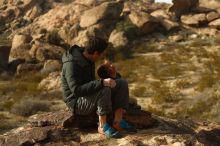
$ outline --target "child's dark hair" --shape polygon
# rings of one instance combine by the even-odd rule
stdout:
[[[104,64],[103,64],[98,68],[97,72],[98,76],[103,79],[110,78],[111,77],[107,66]]]
[[[99,51],[97,52],[102,53],[108,46],[108,42],[105,40],[99,37],[90,37],[89,40],[88,44],[85,48],[85,49],[89,54],[93,54],[95,51]]]

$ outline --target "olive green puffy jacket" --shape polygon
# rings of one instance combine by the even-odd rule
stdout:
[[[88,96],[93,94],[100,90],[103,86],[101,80],[96,80],[95,77],[95,66],[94,62],[92,62],[86,59],[83,55],[83,49],[75,45],[63,54],[62,61],[63,65],[62,70],[62,78],[61,76],[63,92],[64,100],[68,107],[73,111],[74,111],[74,107],[77,99],[79,97]]]

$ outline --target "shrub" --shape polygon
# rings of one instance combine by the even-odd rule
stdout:
[[[40,34],[46,34],[47,33],[47,29],[45,28],[41,28],[39,31]]]
[[[145,91],[146,93],[146,87],[142,86],[138,86],[140,87],[136,87],[133,91],[134,96],[141,97],[142,97],[146,96]]]
[[[152,86],[153,91],[154,89],[153,102],[158,104],[165,103],[169,103],[178,102],[179,100],[178,95],[179,97],[179,91],[169,87],[164,83],[162,82],[154,82],[153,81]]]
[[[58,32],[58,30],[55,30],[48,32],[47,39],[48,42],[55,45],[59,46],[62,40],[59,35]]]
[[[215,75],[208,73],[203,73],[200,78],[198,83],[197,84],[197,88],[195,88],[199,91],[202,91],[206,88],[210,88],[219,80],[217,80]]]
[[[116,30],[119,31],[124,32],[125,36],[130,40],[134,40],[137,36],[137,32],[138,28],[133,24],[129,21],[120,21],[122,22],[118,22],[116,25]]]
[[[18,103],[13,106],[11,112],[14,114],[24,116],[29,116],[35,114],[39,111],[48,111],[50,105],[48,101],[43,101],[42,99],[42,101],[34,99],[30,99],[26,100],[22,100],[22,101]]]

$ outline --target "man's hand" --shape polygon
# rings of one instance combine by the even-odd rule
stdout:
[[[117,85],[116,84],[115,80],[111,79],[112,78],[108,78],[103,80],[103,85],[107,87],[113,88]]]

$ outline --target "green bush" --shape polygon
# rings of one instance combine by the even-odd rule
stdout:
[[[55,45],[59,46],[62,40],[59,35],[58,32],[58,30],[55,30],[48,32],[47,39],[48,42]]]
[[[147,90],[146,87],[142,86],[137,86],[139,87],[136,87],[133,91],[134,96],[141,97],[147,96],[146,95],[145,93],[146,91]]]
[[[152,84],[152,88],[154,91],[153,99],[152,101],[157,104],[168,103],[174,103],[179,101],[179,91],[172,88],[166,85],[165,83],[161,82],[153,82]]]
[[[203,73],[200,77],[199,82],[197,84],[197,88],[196,89],[201,92],[202,91],[206,88],[210,88],[218,81],[215,75],[208,73]]]
[[[14,105],[11,110],[12,113],[18,115],[25,116],[29,116],[35,114],[40,111],[49,111],[50,107],[50,105],[48,101],[39,100],[33,99],[29,99],[25,100],[22,100],[21,102],[14,104]]]
[[[119,31],[124,32],[125,36],[130,40],[134,40],[137,36],[137,32],[138,28],[133,24],[129,21],[120,21],[122,22],[118,22],[116,25],[116,30]]]

